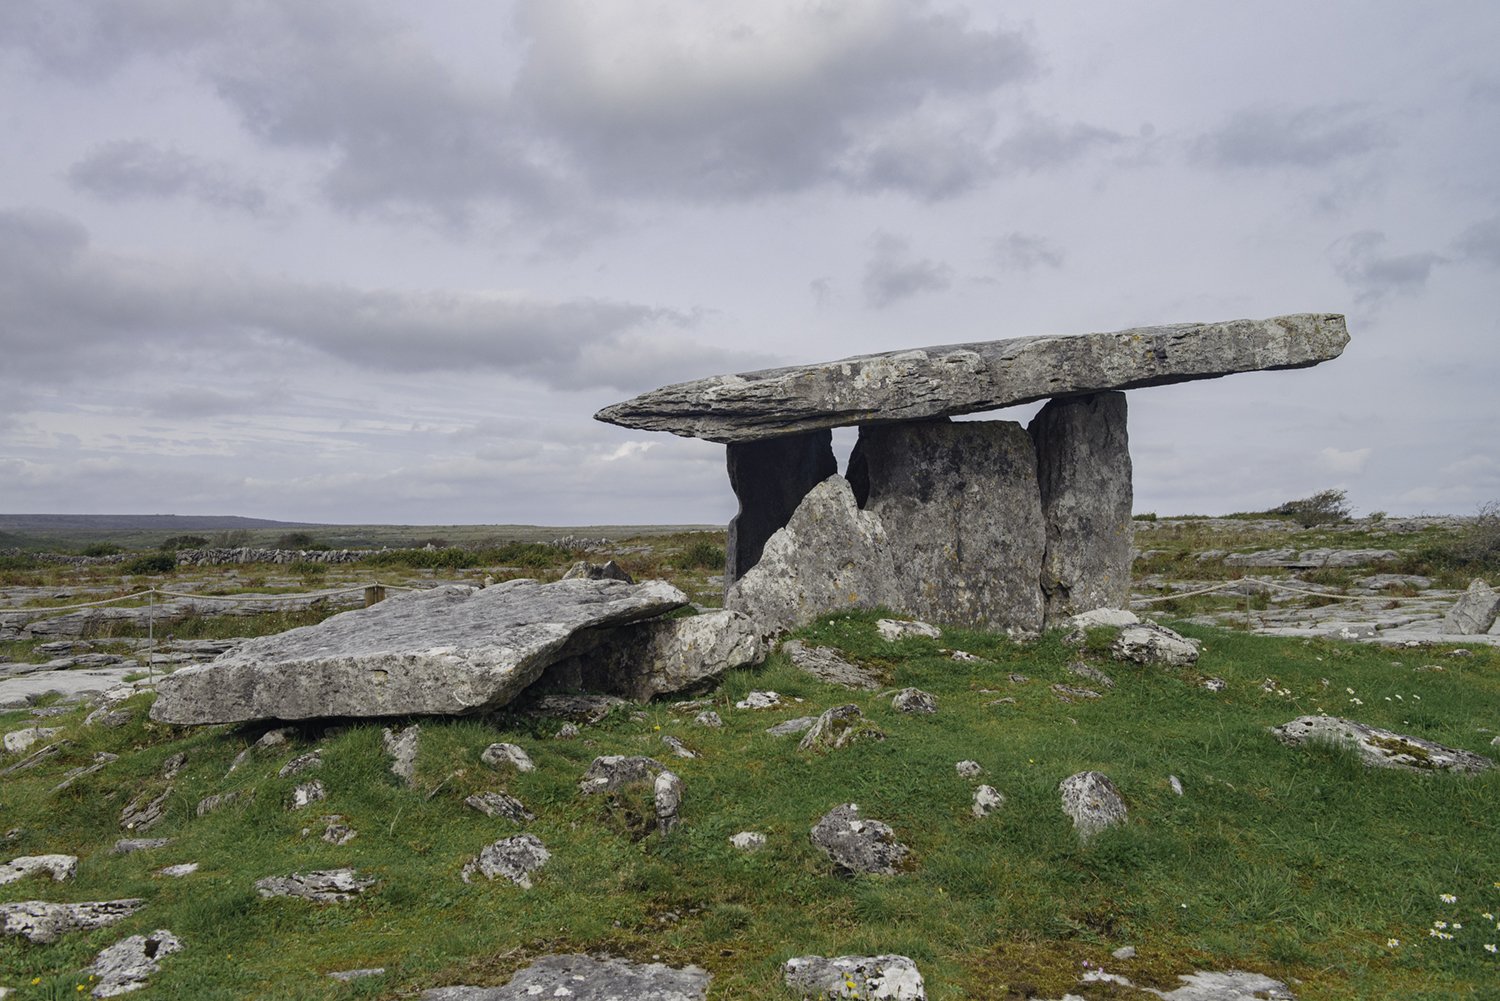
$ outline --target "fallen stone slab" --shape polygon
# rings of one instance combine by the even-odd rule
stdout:
[[[76,874],[78,861],[77,856],[62,854],[46,854],[34,856],[22,856],[0,865],[0,885],[16,881],[36,873],[49,873],[53,880],[60,882],[71,878]]]
[[[1278,740],[1291,747],[1319,741],[1352,747],[1366,766],[1404,769],[1414,771],[1447,771],[1468,774],[1480,773],[1494,767],[1494,762],[1486,756],[1472,752],[1450,748],[1434,742],[1341,718],[1309,715],[1298,718],[1271,730]]]
[[[909,849],[895,838],[894,831],[883,822],[861,818],[858,804],[848,803],[836,807],[823,816],[811,830],[812,843],[825,853],[841,873],[850,874],[868,874],[895,875],[904,869]]]
[[[119,996],[145,987],[150,976],[160,971],[160,959],[183,950],[183,944],[168,929],[158,929],[147,935],[130,936],[101,951],[85,972],[93,975],[97,979],[91,992],[93,997],[102,998]]]
[[[352,867],[330,870],[312,871],[305,873],[295,873],[282,877],[269,877],[257,880],[254,885],[261,897],[296,897],[319,903],[348,902],[378,883],[374,877],[362,878]]]
[[[1496,592],[1482,579],[1474,579],[1445,617],[1442,625],[1446,631],[1467,635],[1487,634],[1495,625],[1500,613],[1500,592]],[[9,748],[10,735],[5,738]]]
[[[248,641],[210,664],[185,668],[160,680],[151,718],[161,722],[200,724],[343,716],[467,715],[507,704],[537,679],[574,634],[583,628],[623,624],[658,615],[687,603],[684,594],[663,581],[631,585],[620,581],[576,579],[548,584],[519,579],[480,589],[448,586],[396,596],[370,607],[336,615],[319,624]]]
[[[819,956],[803,956],[790,959],[783,966],[784,981],[789,988],[815,998],[859,998],[874,1001],[926,1001],[924,981],[914,962],[907,956],[886,954],[875,956],[843,956],[831,958]]]
[[[1152,623],[1143,623],[1124,627],[1110,649],[1113,658],[1147,665],[1186,666],[1196,663],[1199,655],[1196,646],[1174,631]]]
[[[143,898],[128,898],[109,901],[70,903],[56,903],[34,900],[0,905],[0,933],[22,936],[37,944],[49,944],[70,931],[93,929],[114,924],[133,914],[146,903]]]
[[[1321,313],[1204,324],[1185,323],[1070,336],[1042,336],[939,346],[853,357],[839,361],[713,377],[664,387],[600,410],[595,419],[627,427],[659,431],[723,442],[745,442],[834,427],[921,419],[993,410],[1042,399],[1168,384],[1250,371],[1308,367],[1338,357],[1349,340],[1342,315]]]
[[[466,883],[471,882],[476,874],[491,880],[501,876],[525,890],[532,887],[531,874],[544,866],[552,856],[537,836],[530,834],[523,834],[499,840],[485,847],[476,858],[467,863],[461,872],[461,878]]]
[[[579,955],[544,956],[517,973],[504,987],[455,986],[429,989],[420,996],[421,1001],[530,1001],[537,998],[565,998],[569,1001],[625,1001],[630,998],[645,1001],[704,1001],[711,979],[709,972],[695,966],[673,968],[660,963],[639,964],[620,959]]]
[[[809,647],[797,640],[789,640],[782,643],[779,649],[795,667],[823,681],[853,689],[873,691],[880,687],[880,676],[873,671],[848,661],[838,651],[828,647]]]
[[[1086,841],[1107,828],[1124,823],[1128,816],[1128,809],[1118,790],[1108,777],[1097,771],[1086,771],[1070,776],[1059,785],[1063,811],[1069,816],[1080,839]]]

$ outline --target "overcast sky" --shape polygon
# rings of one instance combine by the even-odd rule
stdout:
[[[1137,511],[1226,513],[1342,486],[1359,513],[1469,513],[1500,491],[1500,3],[1179,2],[974,4],[888,0],[609,0],[440,0],[3,0],[0,24],[0,512],[229,514],[323,522],[600,524],[724,521],[735,511],[719,445],[597,424],[596,409],[662,384],[713,374],[939,343],[1320,311],[1347,313],[1352,342],[1341,359],[1306,371],[1250,374],[1129,394]]]

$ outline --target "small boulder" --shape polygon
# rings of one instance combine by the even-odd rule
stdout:
[[[261,896],[267,898],[284,896],[297,897],[319,903],[346,902],[363,893],[378,882],[374,877],[362,878],[352,867],[293,874],[283,877],[269,877],[256,881],[255,888]]]
[[[1074,662],[1069,669],[1072,674],[1106,688],[1112,688],[1116,686],[1114,680],[1098,668],[1083,662]]]
[[[1102,772],[1086,771],[1070,776],[1059,785],[1063,811],[1071,818],[1080,839],[1087,840],[1106,828],[1124,823],[1128,815],[1126,804],[1113,783]]]
[[[863,873],[893,875],[900,871],[910,850],[897,840],[892,829],[883,822],[861,818],[857,804],[847,803],[836,807],[821,818],[811,829],[811,841],[824,852],[841,872],[849,874]]]
[[[62,728],[46,727],[28,727],[6,733],[3,738],[4,750],[9,753],[22,753],[40,741],[45,740],[60,732]]]
[[[711,710],[707,710],[694,717],[693,723],[696,725],[711,728],[722,728],[723,722],[719,714]]]
[[[1085,629],[1107,627],[1121,628],[1141,623],[1139,617],[1129,610],[1104,608],[1097,608],[1073,615],[1064,620],[1063,625],[1070,629]]]
[[[886,734],[867,719],[857,705],[847,704],[828,709],[820,715],[807,731],[798,746],[802,750],[822,749],[826,750],[842,748],[859,739],[883,740]]]
[[[984,771],[978,762],[970,760],[964,760],[956,763],[955,768],[957,773],[961,778],[972,779],[979,777]]]
[[[1463,750],[1458,750],[1424,739],[1401,734],[1342,718],[1309,715],[1298,718],[1271,730],[1277,739],[1288,746],[1297,746],[1318,741],[1352,747],[1366,766],[1404,769],[1412,771],[1444,771],[1475,775],[1494,767],[1494,762],[1486,756]]]
[[[197,872],[201,863],[191,862],[166,866],[156,871],[156,875],[169,878],[182,878]]]
[[[940,629],[925,622],[912,620],[879,619],[876,625],[878,635],[888,642],[895,642],[905,638],[919,637],[937,639],[941,637]]]
[[[158,929],[147,935],[132,935],[101,951],[85,972],[96,978],[91,994],[97,998],[113,997],[143,988],[151,975],[159,971],[161,958],[182,951],[183,945],[168,929]]]
[[[767,836],[761,832],[746,831],[737,833],[728,839],[731,845],[738,850],[745,852],[754,852],[759,850],[767,844]]]
[[[195,808],[195,816],[202,817],[208,815],[239,800],[242,795],[240,791],[236,790],[223,793],[210,795],[200,800]]]
[[[664,770],[654,779],[654,808],[658,833],[664,836],[669,833],[678,823],[683,794],[683,784],[679,776],[668,770]]]
[[[320,839],[335,846],[342,846],[353,840],[357,835],[357,831],[343,822],[343,815],[326,815],[320,818],[325,825],[325,829]]]
[[[1500,614],[1500,594],[1481,579],[1474,579],[1444,618],[1444,631],[1466,635],[1480,635],[1490,632]]]
[[[139,839],[118,839],[112,849],[112,854],[130,854],[138,851],[156,849],[170,844],[173,839],[169,838],[143,838]]]
[[[1050,686],[1052,694],[1065,704],[1072,704],[1081,700],[1096,700],[1102,697],[1099,692],[1089,689],[1057,683]]]
[[[398,730],[387,728],[382,729],[382,745],[386,753],[391,759],[390,771],[408,786],[415,785],[415,763],[420,741],[420,724],[414,724]]]
[[[685,745],[683,741],[671,734],[663,734],[661,740],[671,751],[674,756],[686,759],[695,759],[700,756]]]
[[[523,834],[497,841],[483,849],[480,854],[463,868],[461,877],[465,883],[471,882],[477,873],[492,881],[498,876],[504,877],[523,889],[530,889],[532,885],[530,874],[544,866],[550,860],[550,853],[535,835]]]
[[[321,750],[316,750],[297,756],[292,759],[278,771],[278,776],[283,778],[297,775],[303,772],[323,766]]]
[[[971,810],[973,817],[982,818],[987,816],[1005,804],[1005,796],[990,785],[980,785],[975,789]]]
[[[843,956],[832,958],[817,956],[803,956],[788,960],[782,968],[786,985],[793,990],[802,992],[804,997],[829,998],[858,998],[873,1001],[925,1001],[926,995],[923,979],[914,962],[909,957],[889,954],[876,956]]]
[[[581,794],[586,795],[616,792],[636,783],[654,782],[656,776],[667,770],[655,759],[643,756],[604,755],[595,758],[578,786]]]
[[[783,704],[781,696],[774,691],[761,691],[757,690],[749,692],[745,699],[735,703],[736,708],[741,709],[761,710],[779,708]]]
[[[293,790],[287,809],[294,810],[302,809],[314,803],[324,801],[327,797],[327,793],[323,783],[319,780],[314,780],[297,786]]]
[[[658,1001],[704,1001],[712,975],[698,967],[671,968],[659,963],[639,964],[620,959],[579,955],[544,956],[520,971],[502,988],[455,986],[430,989],[420,996],[420,1001],[508,1001],[527,998],[565,998],[569,1001],[623,1001],[627,999]]]
[[[92,929],[114,924],[133,914],[146,903],[141,897],[115,900],[64,904],[33,900],[0,905],[0,933],[23,936],[34,943],[45,944],[52,943],[68,931]]]
[[[780,650],[790,661],[794,667],[823,681],[853,689],[873,691],[880,687],[880,676],[873,671],[859,666],[845,659],[838,651],[828,647],[809,647],[797,640],[788,640],[781,645]]]
[[[515,744],[507,743],[492,743],[481,753],[481,760],[484,764],[494,768],[510,767],[519,772],[531,772],[535,770],[534,763],[525,750]]]
[[[614,560],[610,560],[601,565],[583,561],[576,562],[562,575],[562,580],[584,579],[589,580],[618,580],[630,584],[636,583],[631,575]]]
[[[1112,646],[1111,653],[1116,660],[1129,661],[1144,665],[1155,664],[1172,667],[1187,666],[1197,662],[1199,654],[1196,646],[1174,631],[1152,623],[1144,623],[1123,628]]]
[[[34,856],[23,856],[12,859],[9,863],[0,864],[0,885],[16,881],[33,874],[44,872],[50,874],[53,880],[59,882],[72,878],[77,872],[78,856],[59,854],[47,854]]]
[[[892,701],[892,707],[901,712],[909,714],[935,714],[937,710],[937,702],[934,695],[916,688],[906,688],[895,695]]]
[[[493,818],[501,817],[519,825],[535,820],[535,816],[517,799],[504,792],[489,791],[468,796],[464,803],[475,810]]]
[[[154,797],[150,791],[143,792],[131,799],[122,810],[119,821],[120,828],[128,831],[145,832],[163,819],[168,799],[172,793],[174,787],[169,786]]]
[[[796,717],[767,728],[765,732],[775,736],[789,736],[804,733],[816,724],[818,718],[812,717]]]

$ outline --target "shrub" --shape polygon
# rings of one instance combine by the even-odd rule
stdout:
[[[311,551],[324,551],[332,548],[329,544],[316,538],[310,533],[301,531],[282,534],[275,542],[275,548],[281,549]]]
[[[678,560],[678,566],[682,569],[703,569],[715,571],[723,571],[726,564],[726,548],[705,540],[699,540],[689,545]]]
[[[121,546],[111,543],[93,543],[80,550],[81,555],[87,557],[103,557],[117,555],[124,551]]]
[[[321,581],[329,571],[327,564],[308,561],[296,561],[291,564],[289,568],[291,572],[300,576],[307,582]]]
[[[169,537],[162,542],[159,547],[163,551],[174,551],[182,549],[195,549],[207,547],[210,541],[206,536],[188,534]]]
[[[1480,507],[1473,521],[1449,539],[1425,545],[1406,555],[1401,567],[1403,572],[1424,573],[1451,571],[1467,575],[1500,573],[1500,500],[1488,502]]]
[[[214,535],[211,541],[212,546],[216,548],[242,548],[250,545],[252,540],[252,534],[247,529],[239,529],[218,532]]]
[[[123,573],[134,575],[144,575],[170,573],[176,569],[176,560],[171,554],[163,553],[155,553],[138,557],[125,563],[122,568]]]
[[[1348,522],[1351,512],[1347,499],[1347,491],[1340,489],[1327,489],[1302,499],[1287,502],[1274,509],[1271,513],[1292,518],[1303,528]]]

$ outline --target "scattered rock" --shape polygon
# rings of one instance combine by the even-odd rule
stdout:
[[[654,807],[658,832],[665,837],[678,823],[683,793],[683,785],[679,776],[667,769],[656,776],[654,783]]]
[[[315,750],[293,758],[278,771],[278,776],[284,778],[297,775],[310,769],[321,768],[323,763],[320,750]]]
[[[489,817],[502,817],[519,825],[536,820],[535,816],[516,798],[503,792],[490,791],[471,795],[465,799],[465,804]]]
[[[1105,775],[1096,771],[1086,771],[1070,776],[1059,785],[1064,812],[1071,818],[1080,839],[1087,840],[1106,828],[1125,823],[1128,813],[1127,807],[1115,786]]]
[[[284,877],[269,877],[256,881],[255,888],[261,896],[266,898],[288,896],[301,898],[319,903],[346,902],[363,893],[379,881],[374,878],[361,878],[352,867],[330,870],[312,871],[305,873],[293,873]]]
[[[767,844],[767,836],[759,832],[747,831],[737,833],[728,839],[733,847],[743,852],[754,852],[759,850]]]
[[[1111,957],[1119,961],[1123,961],[1135,958],[1137,954],[1136,948],[1132,946],[1124,946],[1115,950],[1111,953]]]
[[[465,883],[471,882],[476,873],[490,880],[502,876],[523,889],[530,889],[532,885],[530,874],[544,866],[551,856],[541,841],[533,834],[522,834],[494,842],[482,850],[480,854],[463,868],[461,877]]]
[[[1180,779],[1175,775],[1168,775],[1168,781],[1169,785],[1173,792],[1179,797],[1184,795],[1184,789]]]
[[[983,659],[971,653],[961,650],[953,650],[948,652],[950,659],[956,662],[965,663],[975,663],[982,662]]]
[[[420,741],[420,724],[412,724],[398,730],[387,728],[382,729],[382,746],[385,752],[391,759],[390,769],[393,775],[400,779],[409,787],[415,785],[415,763]]]
[[[593,580],[616,580],[631,584],[635,583],[634,578],[612,559],[601,565],[583,561],[576,562],[564,573],[561,579],[566,580],[578,579]]]
[[[1088,629],[1102,627],[1111,627],[1120,628],[1141,623],[1139,617],[1131,611],[1119,608],[1097,608],[1075,614],[1065,620],[1062,624],[1071,629]]]
[[[293,733],[293,727],[278,727],[267,731],[258,739],[253,746],[258,749],[266,749],[285,744]]]
[[[1447,771],[1469,774],[1482,772],[1495,766],[1488,757],[1468,751],[1454,749],[1420,738],[1400,734],[1337,717],[1303,716],[1270,730],[1282,743],[1292,746],[1321,741],[1349,747],[1356,751],[1364,764],[1373,767],[1398,768],[1415,771]]]
[[[619,791],[630,785],[654,781],[655,777],[665,771],[665,767],[654,759],[642,756],[605,755],[596,757],[579,784],[580,794],[587,795]]]
[[[527,710],[530,714],[565,719],[574,723],[592,725],[597,724],[618,708],[626,704],[624,699],[612,695],[573,693],[546,693],[527,700]]]
[[[711,978],[709,973],[695,966],[674,969],[659,963],[639,964],[619,959],[578,955],[545,956],[517,973],[503,988],[457,986],[431,989],[421,994],[421,1001],[522,1001],[533,998],[566,998],[570,1001],[624,1001],[630,999],[657,1001],[704,1001]]]
[[[1212,692],[1221,692],[1226,690],[1228,686],[1226,680],[1216,677],[1209,677],[1202,680],[1202,687]]]
[[[141,897],[108,901],[73,903],[54,903],[33,900],[14,903],[0,904],[0,933],[23,936],[35,943],[46,944],[55,941],[64,934],[76,930],[92,929],[114,924],[133,914],[146,903]]]
[[[101,951],[85,972],[97,978],[91,994],[98,998],[113,997],[146,987],[148,977],[159,971],[161,958],[183,950],[183,944],[167,929],[158,929],[147,935],[132,935]]]
[[[567,722],[562,725],[554,735],[554,739],[563,740],[569,740],[578,738],[581,732],[579,727],[575,723]]]
[[[669,748],[674,756],[686,759],[695,759],[700,756],[688,747],[678,738],[669,734],[663,734],[661,739],[663,744]]]
[[[758,710],[779,708],[783,705],[781,696],[774,691],[751,691],[744,700],[735,703],[736,708]]]
[[[156,871],[156,875],[171,878],[181,878],[195,873],[200,867],[200,863],[192,862],[166,866]]]
[[[523,773],[535,771],[534,763],[525,750],[517,745],[509,743],[492,743],[481,753],[481,761],[488,766],[496,768],[507,767]]]
[[[797,717],[767,728],[765,732],[777,736],[788,736],[803,733],[815,725],[818,719],[814,717]]]
[[[85,726],[94,726],[99,725],[109,729],[116,729],[130,723],[135,715],[131,708],[115,709],[107,704],[95,710],[85,717],[83,722]]]
[[[110,752],[98,751],[93,754],[93,760],[91,764],[70,769],[66,772],[62,781],[52,788],[53,793],[59,792],[69,787],[80,779],[103,770],[107,765],[117,760],[119,756]]]
[[[1500,614],[1500,592],[1496,592],[1483,580],[1475,578],[1443,619],[1445,631],[1466,635],[1480,635],[1490,632]]]
[[[0,885],[16,881],[36,873],[45,872],[50,874],[54,881],[63,881],[71,878],[76,874],[78,861],[77,856],[61,854],[47,854],[34,856],[23,856],[12,859],[9,863],[0,864]]]
[[[28,727],[6,733],[3,738],[4,750],[9,753],[22,753],[38,742],[49,738],[56,734],[61,732],[61,728],[37,727]]]
[[[976,818],[984,818],[1005,804],[1005,797],[998,790],[988,785],[980,785],[975,789],[971,811]]]
[[[707,710],[695,716],[693,723],[696,725],[711,728],[720,728],[724,725],[721,717],[715,712],[711,710]]]
[[[922,977],[913,961],[908,957],[890,954],[875,956],[843,956],[832,958],[817,956],[803,956],[788,960],[783,967],[784,982],[791,989],[803,992],[803,997],[830,998],[857,998],[875,1001],[925,1001],[926,995]]]
[[[376,976],[383,975],[386,971],[384,967],[364,968],[343,971],[328,972],[327,976],[332,979],[343,982],[350,982]]]
[[[1185,985],[1168,992],[1156,992],[1165,1001],[1297,1001],[1286,984],[1263,975],[1241,971],[1197,972],[1177,977]]]
[[[353,840],[357,835],[357,831],[343,822],[344,818],[340,815],[326,815],[320,818],[325,824],[325,829],[320,838],[324,841],[337,846],[342,846]]]
[[[169,786],[153,797],[150,791],[142,792],[128,802],[121,812],[119,823],[121,828],[128,831],[145,832],[163,819],[167,802],[174,788]]]
[[[900,871],[910,850],[896,839],[892,828],[879,821],[862,819],[857,804],[847,803],[836,807],[820,819],[811,830],[811,842],[825,853],[840,871],[849,874],[867,873],[893,875]]]
[[[1141,664],[1156,664],[1175,667],[1191,665],[1198,660],[1198,650],[1193,644],[1172,630],[1152,623],[1144,623],[1123,628],[1112,647],[1112,655],[1118,660],[1126,660]]]
[[[941,631],[936,627],[922,621],[906,620],[879,619],[876,625],[878,635],[889,643],[912,637],[920,637],[936,639],[941,638]]]
[[[1065,704],[1072,704],[1080,700],[1094,700],[1102,697],[1099,693],[1090,689],[1066,685],[1058,683],[1050,686],[1051,693]]]
[[[873,691],[880,687],[880,678],[878,674],[848,661],[835,649],[827,647],[809,647],[796,640],[789,640],[781,644],[780,649],[795,667],[826,682],[854,689]]]
[[[327,793],[323,783],[319,780],[314,780],[296,786],[292,793],[288,809],[295,810],[302,809],[314,803],[324,801],[327,797]]]
[[[203,817],[235,802],[242,797],[242,792],[237,790],[218,794],[213,794],[200,800],[195,809],[196,816]]]
[[[139,839],[121,839],[116,841],[112,850],[112,854],[130,854],[138,851],[155,849],[166,846],[172,843],[173,839],[169,838],[143,838]]]
[[[885,733],[866,718],[856,704],[846,704],[825,710],[808,729],[799,744],[801,750],[823,749],[828,750],[842,748],[860,739],[884,740]]]
[[[984,771],[977,761],[970,760],[964,760],[956,763],[955,766],[956,771],[959,776],[966,779],[973,779],[979,777]]]
[[[935,696],[922,690],[914,688],[907,688],[902,690],[893,697],[892,707],[901,712],[909,714],[935,714],[937,710],[937,702]]]
[[[1071,664],[1069,669],[1072,674],[1107,688],[1115,688],[1115,683],[1112,678],[1097,668],[1082,662],[1076,662]]]
[[[1018,673],[1010,673],[1008,676],[1008,682],[1015,684],[1024,684],[1029,683],[1031,679],[1026,675]]]

